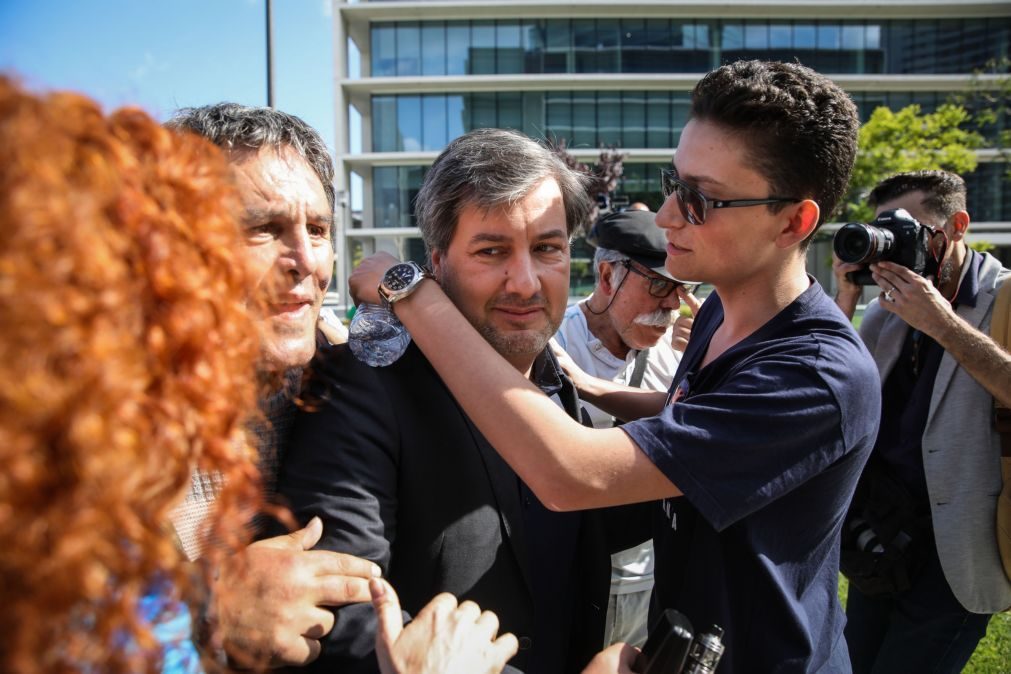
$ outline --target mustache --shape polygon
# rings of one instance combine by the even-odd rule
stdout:
[[[673,311],[666,309],[657,309],[655,311],[637,316],[633,321],[633,323],[650,327],[660,327],[665,328],[670,325]]]

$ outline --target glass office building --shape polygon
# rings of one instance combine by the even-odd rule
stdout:
[[[618,3],[589,0],[581,2],[392,2],[376,1],[335,4],[338,154],[338,188],[345,193],[338,278],[345,277],[356,258],[380,249],[420,260],[425,253],[414,226],[412,203],[428,165],[449,141],[475,127],[513,127],[537,138],[563,139],[576,157],[592,164],[602,147],[616,147],[627,155],[616,197],[659,206],[659,170],[670,162],[687,117],[691,89],[702,74],[724,63],[744,58],[798,61],[832,77],[850,93],[865,118],[879,105],[897,110],[915,102],[927,113],[966,89],[974,71],[1010,55],[1011,4],[1004,2],[894,1],[873,6],[861,1],[808,4],[744,1],[721,3],[663,1]],[[967,177],[975,236],[1011,247],[1011,188],[998,154],[982,151],[979,169]],[[827,282],[824,261],[830,250],[812,246],[812,271]],[[574,288],[586,288],[586,264],[574,264]],[[576,246],[574,260],[587,253],[586,246]]]

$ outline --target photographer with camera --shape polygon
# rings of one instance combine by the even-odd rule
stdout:
[[[882,375],[882,416],[878,438],[843,529],[842,570],[850,579],[846,633],[854,672],[917,671],[960,672],[986,630],[990,615],[1011,606],[1011,585],[1002,568],[994,532],[997,498],[1001,488],[999,436],[991,420],[994,398],[1011,404],[1011,356],[988,336],[994,298],[1011,273],[990,255],[969,250],[964,240],[970,219],[966,209],[966,188],[962,177],[941,170],[898,174],[880,183],[868,196],[878,218],[869,225],[847,225],[836,235],[834,271],[839,287],[836,303],[852,318],[863,285],[876,284],[883,290],[868,306],[859,330]]]

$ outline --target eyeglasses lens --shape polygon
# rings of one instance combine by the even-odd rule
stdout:
[[[649,294],[658,298],[665,298],[675,291],[678,284],[669,280],[656,278],[651,278],[650,283]]]
[[[702,225],[705,219],[706,205],[705,199],[701,194],[687,186],[676,177],[672,171],[663,171],[662,176],[662,192],[666,200],[672,193],[676,195],[678,205],[683,217],[692,225]]]

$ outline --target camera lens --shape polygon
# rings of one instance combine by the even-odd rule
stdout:
[[[867,264],[886,258],[894,244],[894,235],[891,231],[872,226],[859,223],[847,223],[835,235],[833,243],[834,250],[839,259],[846,263]]]

